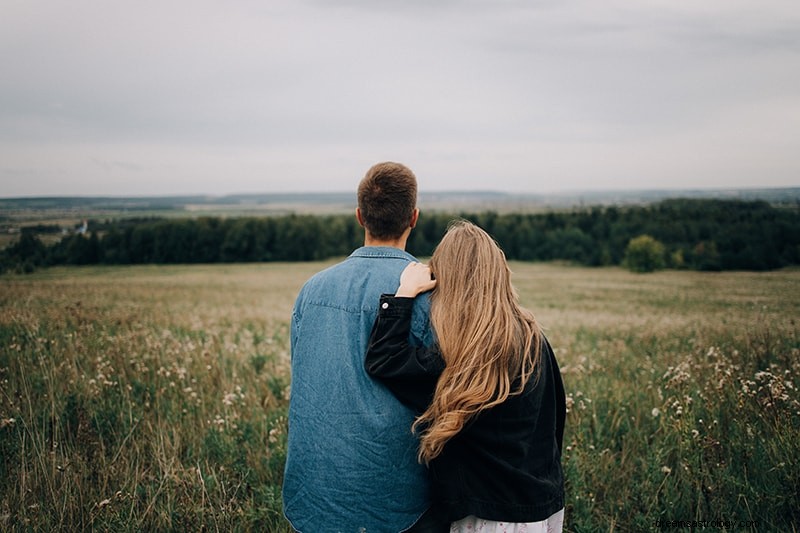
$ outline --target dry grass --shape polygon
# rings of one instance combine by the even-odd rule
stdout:
[[[733,521],[729,529],[796,531],[800,512],[800,336],[800,271],[762,273],[730,272],[723,273],[669,272],[641,275],[618,269],[589,269],[517,264],[515,278],[523,303],[535,311],[553,343],[562,366],[570,406],[564,461],[567,473],[569,527],[576,531],[638,531],[654,529],[656,521]]]
[[[48,269],[29,276],[0,277],[0,530],[241,530],[286,531],[280,500],[289,384],[287,328],[293,298],[306,278],[330,263]],[[800,521],[800,402],[800,349],[797,320],[800,315],[800,271],[741,273],[663,272],[642,276],[619,269],[592,269],[514,262],[515,280],[522,300],[543,323],[562,366],[570,407],[564,457],[568,489],[567,528],[577,531],[636,531],[652,529],[656,520],[736,520],[744,527],[792,531]]]

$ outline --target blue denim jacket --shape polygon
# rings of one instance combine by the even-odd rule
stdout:
[[[417,462],[417,440],[410,431],[415,414],[399,402],[387,388],[366,374],[364,362],[370,331],[377,315],[380,294],[396,292],[401,271],[415,257],[396,248],[371,246],[357,249],[346,260],[315,275],[301,289],[294,306],[291,325],[292,375],[287,458],[283,488],[284,513],[296,530],[309,533],[326,532],[396,533],[410,527],[429,506],[429,492],[426,468]],[[424,295],[416,300],[411,327],[411,343],[431,346],[433,339],[429,324],[429,299]]]

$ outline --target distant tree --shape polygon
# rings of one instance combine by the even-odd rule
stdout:
[[[150,224],[145,225],[133,227],[131,233],[128,243],[129,256],[132,263],[138,264],[155,262],[155,238],[156,232],[154,226]]]
[[[130,235],[130,230],[124,231],[112,225],[110,231],[101,239],[101,247],[103,251],[103,261],[108,264],[126,264],[130,263],[129,252],[127,244],[127,239]]]
[[[215,263],[220,260],[221,246],[226,229],[222,222],[219,218],[211,217],[202,217],[196,220],[191,241],[192,245],[190,255],[192,263]]]
[[[538,261],[563,259],[586,265],[625,265],[636,271],[648,271],[666,267],[706,270],[765,270],[800,264],[800,209],[794,206],[777,208],[764,202],[678,199],[642,206],[596,207],[534,213],[506,212],[459,213],[423,212],[406,246],[410,253],[422,257],[430,256],[452,219],[465,218],[486,229],[502,247],[508,259]],[[24,271],[39,265],[106,263],[111,264],[146,263],[205,263],[245,261],[308,261],[346,255],[363,243],[364,231],[350,214],[317,216],[292,214],[272,217],[206,217],[181,219],[146,217],[91,222],[89,235],[69,234],[47,247],[35,235],[49,233],[53,228],[43,225],[24,230],[19,239],[0,253],[0,268]],[[25,262],[25,269],[16,267]]]
[[[233,221],[227,228],[221,246],[221,257],[223,261],[230,262],[238,261],[242,262],[255,261],[263,252],[257,248],[257,239],[258,229],[255,219],[245,218],[241,218]]]
[[[720,255],[716,243],[713,241],[701,241],[694,247],[692,255],[692,264],[694,268],[698,270],[713,271],[721,270]]]
[[[12,269],[20,273],[29,273],[35,270],[35,268],[44,264],[47,253],[47,248],[36,235],[31,232],[22,232],[19,239],[0,253],[0,272]]]
[[[676,269],[682,269],[686,268],[686,262],[684,258],[684,250],[679,248],[673,251],[669,256],[669,266]]]
[[[100,255],[98,236],[92,232],[88,237],[83,234],[78,234],[74,235],[72,240],[68,249],[71,264],[87,265],[92,264],[98,264]]]
[[[562,229],[558,229],[549,233],[548,244],[553,259],[560,259],[582,264],[599,264],[599,258],[595,260],[593,256],[597,248],[591,238],[583,231],[577,227],[569,227]]]
[[[46,247],[36,235],[30,232],[22,232],[19,240],[6,249],[6,253],[9,258],[15,261],[22,262],[28,261],[37,266],[42,264],[46,251]]]
[[[665,264],[664,253],[665,255],[665,248],[663,244],[649,235],[644,234],[636,237],[630,240],[626,248],[623,263],[630,271],[643,273],[650,272],[664,268]]]

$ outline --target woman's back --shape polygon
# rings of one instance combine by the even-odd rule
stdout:
[[[545,519],[564,507],[563,476],[560,459],[563,439],[565,411],[564,389],[557,363],[549,343],[543,339],[540,358],[541,372],[538,380],[529,380],[522,394],[509,396],[504,402],[478,414],[454,437],[447,442],[441,454],[429,463],[433,490],[448,520],[454,521],[467,515],[476,515],[487,519],[520,522],[532,522]]]

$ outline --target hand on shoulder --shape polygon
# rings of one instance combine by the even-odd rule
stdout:
[[[433,289],[436,285],[436,281],[432,276],[430,268],[422,263],[413,262],[408,264],[401,274],[400,281],[400,286],[394,296],[401,297],[415,297],[419,294]]]

